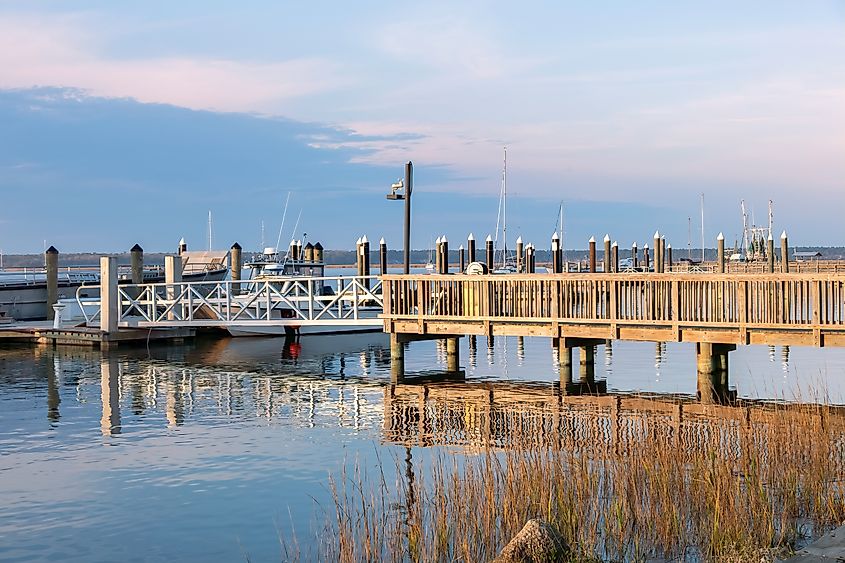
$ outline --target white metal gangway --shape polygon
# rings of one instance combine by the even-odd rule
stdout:
[[[379,276],[333,276],[321,277],[291,276],[264,280],[183,282],[139,284],[122,284],[116,287],[118,326],[143,328],[170,327],[192,327],[275,326],[279,327],[322,326],[354,326],[382,326],[381,314],[383,309],[382,286]],[[101,324],[102,310],[100,299],[81,298],[77,291],[77,302],[89,326]]]

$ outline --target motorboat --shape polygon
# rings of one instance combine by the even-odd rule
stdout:
[[[293,240],[285,253],[273,247],[265,248],[244,265],[251,272],[237,295],[233,296],[233,307],[248,309],[256,315],[269,320],[279,320],[278,324],[257,322],[245,320],[244,324],[228,323],[227,330],[233,336],[284,336],[293,337],[302,335],[381,331],[381,327],[329,322],[319,325],[297,323],[297,319],[302,319],[305,311],[319,311],[332,304],[342,311],[351,311],[355,300],[355,312],[359,318],[376,319],[382,312],[382,307],[371,299],[367,300],[354,294],[366,293],[368,284],[376,283],[375,278],[362,279],[351,276],[325,276],[325,264],[323,260],[323,248],[320,243],[303,245],[301,240]],[[257,297],[272,292],[279,296],[284,296],[283,302],[271,304],[271,312],[267,314],[267,300]],[[354,293],[348,289],[357,283]]]

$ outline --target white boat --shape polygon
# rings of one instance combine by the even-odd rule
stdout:
[[[47,278],[45,269],[36,270],[10,270],[0,271],[0,316],[24,321],[35,320],[43,320],[47,318]],[[57,294],[58,301],[74,302],[78,299],[99,299],[99,269],[93,266],[64,269],[58,273]],[[182,252],[183,271],[182,280],[186,282],[219,281],[225,279],[229,271],[227,263],[228,254],[225,250],[218,252]],[[162,266],[146,267],[143,273],[143,283],[159,283],[164,281],[164,271]],[[131,284],[131,277],[127,269],[119,273],[119,284]],[[69,308],[67,319],[84,320],[81,310],[75,312],[79,314],[78,319]]]
[[[318,310],[343,292],[342,283],[353,283],[354,277],[324,277],[325,265],[322,259],[322,246],[307,244],[304,248],[301,241],[294,240],[286,253],[282,254],[276,248],[268,247],[244,265],[251,271],[241,293],[233,298],[233,305],[252,309],[264,319],[267,315],[267,307],[262,299],[256,299],[254,294],[265,290],[268,283],[275,286],[285,295],[293,289],[295,294],[289,298],[290,304],[284,306],[274,305],[269,316],[270,320],[284,321],[277,324],[268,324],[245,321],[242,325],[230,323],[226,328],[232,336],[292,336],[382,331],[380,326],[364,326],[338,321],[316,325],[297,323],[297,307],[305,309],[312,307]],[[376,319],[382,312],[381,305],[362,305],[356,308],[357,318]]]

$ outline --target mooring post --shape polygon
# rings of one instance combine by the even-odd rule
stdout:
[[[634,270],[638,270],[638,247],[636,242],[633,242],[631,252],[632,266]]]
[[[459,245],[459,273],[464,273],[466,268],[465,255],[465,249],[463,245]]]
[[[553,273],[557,274],[562,272],[560,261],[560,252],[559,254],[560,241],[559,236],[557,232],[552,235],[551,242],[551,249],[552,269]]]
[[[717,269],[718,273],[725,273],[725,248],[724,235],[720,232],[717,238]]]
[[[356,276],[361,276],[362,269],[361,252],[361,239],[360,237],[356,240],[355,247],[356,269]]]
[[[521,236],[519,236],[516,241],[516,269],[517,273],[523,273],[524,269],[523,264],[523,255],[524,247],[523,242]]]
[[[660,253],[661,241],[659,231],[655,231],[654,236],[654,269],[655,273],[661,273],[661,251]]]
[[[666,251],[667,261],[668,271],[672,272],[671,271],[673,266],[673,261],[672,248],[671,243],[670,243],[666,245]]]
[[[782,273],[789,273],[789,260],[788,243],[788,239],[786,231],[784,230],[781,235],[781,253]]]
[[[596,242],[594,237],[589,238],[589,273],[596,273]]]
[[[187,252],[187,244],[183,236],[178,243],[178,247],[177,254],[181,256],[183,253]]]
[[[643,248],[643,258],[644,272],[648,272],[650,268],[650,263],[649,248],[648,244],[645,244]]]
[[[775,260],[774,251],[774,244],[773,237],[771,232],[769,232],[767,243],[767,268],[769,273],[774,273],[774,264]]]
[[[379,255],[380,273],[382,276],[387,274],[388,262],[388,250],[386,242],[384,238],[382,237],[379,242]]]
[[[138,244],[135,244],[130,250],[130,266],[131,284],[138,285],[143,283],[144,255],[142,247]]]
[[[308,242],[305,246],[303,252],[303,261],[310,263],[314,262],[314,247],[312,243]]]
[[[438,273],[443,274],[449,274],[449,250],[447,237],[444,234],[441,238],[440,247],[440,251],[441,255],[440,264],[441,268]]]
[[[59,252],[54,246],[50,246],[45,252],[45,262],[47,290],[46,316],[48,320],[53,320],[55,315],[53,307],[58,301],[58,262]]]
[[[242,277],[243,264],[242,255],[242,248],[236,241],[230,248],[230,275],[232,282],[231,292],[236,295],[240,293],[240,285],[239,283]],[[306,247],[306,254],[308,251],[308,247]]]
[[[494,242],[491,236],[488,235],[485,242],[486,246],[486,263],[489,271],[492,272],[494,265]]]
[[[178,285],[182,280],[182,260],[181,256],[174,256],[170,255],[164,257],[165,267],[166,298],[171,301],[175,299],[181,293],[181,289]],[[177,306],[173,306],[168,314],[168,320],[177,320],[176,310],[182,311]]]
[[[101,257],[100,262],[100,289],[101,301],[100,328],[105,334],[103,339],[103,343],[110,341],[112,336],[116,335],[118,329],[119,313],[118,288],[117,261],[116,257]]]
[[[474,237],[472,233],[470,233],[467,238],[467,243],[468,259],[469,263],[476,262],[476,246]]]
[[[362,276],[370,276],[371,271],[370,256],[370,244],[366,234],[362,238],[361,252],[362,258]],[[370,279],[364,279],[363,284],[365,288],[369,289],[370,285]]]
[[[324,249],[320,242],[316,242],[314,246],[314,262],[319,263],[323,263],[324,257]]]
[[[535,249],[533,244],[529,243],[526,247],[525,254],[526,252],[526,265],[527,273],[535,273]]]
[[[460,342],[459,337],[451,337],[446,339],[447,372],[454,373],[459,371]]]
[[[611,270],[611,240],[608,234],[606,234],[603,240],[604,244],[603,269],[603,273],[609,273]]]
[[[611,269],[613,273],[619,273],[619,258],[618,245],[617,241],[614,241],[611,248],[611,260],[612,262]]]
[[[395,384],[400,383],[403,381],[405,373],[404,364],[405,353],[404,348],[404,344],[399,338],[397,334],[391,334],[390,339],[391,363],[391,382]]]

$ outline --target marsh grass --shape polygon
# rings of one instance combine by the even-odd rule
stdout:
[[[382,469],[370,475],[357,467],[336,477],[331,484],[335,507],[320,538],[320,559],[345,562],[372,561],[490,561],[530,517],[542,517],[558,528],[572,548],[572,560],[638,561],[651,557],[707,561],[764,561],[790,552],[802,537],[816,536],[845,519],[845,422],[828,408],[815,405],[769,405],[744,420],[705,417],[689,418],[674,428],[658,415],[646,411],[625,413],[625,429],[637,431],[622,446],[619,432],[598,432],[606,438],[576,447],[568,439],[579,428],[558,424],[559,431],[539,435],[531,427],[511,429],[507,447],[459,448],[440,449],[423,463],[396,458],[395,482],[388,482]],[[580,417],[581,424],[591,424],[589,418]]]

